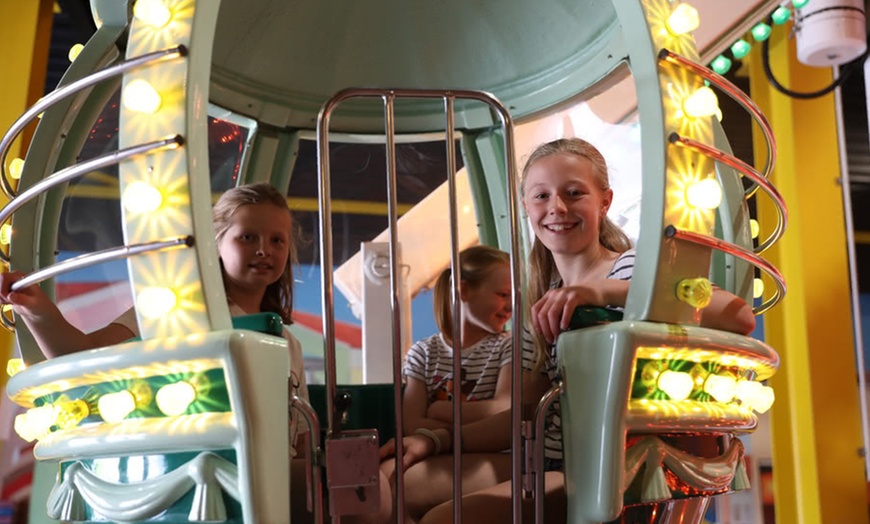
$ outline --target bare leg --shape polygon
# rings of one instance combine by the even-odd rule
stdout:
[[[509,481],[462,496],[462,515],[465,522],[511,522],[512,517],[511,496],[511,484]],[[546,523],[564,523],[566,518],[566,498],[564,488],[564,476],[560,471],[547,472],[545,481],[546,489],[545,497],[546,517]],[[419,524],[448,524],[453,522],[453,501],[448,501],[439,505],[427,513]],[[524,522],[534,522],[534,501],[530,499],[523,501],[522,509]]]

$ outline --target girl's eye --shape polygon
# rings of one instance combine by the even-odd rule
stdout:
[[[534,198],[540,200],[542,200],[548,198],[549,195],[545,193],[541,193],[534,195],[533,199]]]
[[[249,234],[242,234],[241,236],[240,234],[240,239],[244,241],[249,241],[253,239],[253,235]]]

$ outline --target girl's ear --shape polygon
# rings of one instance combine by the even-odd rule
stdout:
[[[606,215],[612,203],[613,195],[613,190],[609,188],[604,191],[602,205],[602,215]]]
[[[460,293],[460,301],[467,301],[470,290],[467,282],[463,280],[464,281],[460,281],[459,289]]]

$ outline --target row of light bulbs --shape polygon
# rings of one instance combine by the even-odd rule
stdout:
[[[642,374],[642,379],[645,384],[652,386],[668,395],[672,401],[680,401],[688,399],[695,392],[703,392],[709,395],[717,402],[728,403],[738,399],[741,404],[749,407],[759,413],[763,413],[770,409],[775,399],[774,389],[754,380],[740,379],[729,373],[708,373],[698,365],[690,372],[670,370],[665,367],[660,369],[661,363],[657,362],[649,362],[644,367]]]
[[[91,414],[92,408],[87,402],[81,399],[70,400],[63,397],[54,403],[28,409],[25,413],[17,415],[13,426],[17,434],[27,442],[47,436],[55,425],[63,430],[72,429]],[[138,408],[150,402],[150,388],[143,383],[135,390],[127,389],[102,395],[97,400],[98,413],[105,422],[114,423],[122,421]],[[197,398],[197,391],[195,386],[189,382],[182,380],[162,386],[155,395],[154,400],[159,410],[165,415],[169,417],[182,415]]]

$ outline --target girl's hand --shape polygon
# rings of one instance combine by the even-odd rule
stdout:
[[[415,464],[433,455],[435,450],[435,443],[429,438],[425,436],[414,434],[403,438],[403,447],[404,451],[403,460],[403,471]],[[390,439],[387,443],[382,446],[379,451],[379,457],[381,461],[396,455],[396,439]]]
[[[37,285],[32,285],[27,287],[13,292],[11,286],[25,277],[25,273],[18,271],[11,271],[11,272],[0,274],[0,303],[5,304],[11,304],[15,312],[20,315],[31,318],[38,317],[52,313],[54,309],[54,305],[45,292]]]
[[[606,306],[603,288],[606,282],[596,281],[577,286],[569,286],[550,290],[546,293],[532,306],[531,315],[534,328],[549,344],[553,344],[560,333],[569,327],[571,317],[576,307],[581,306]]]

